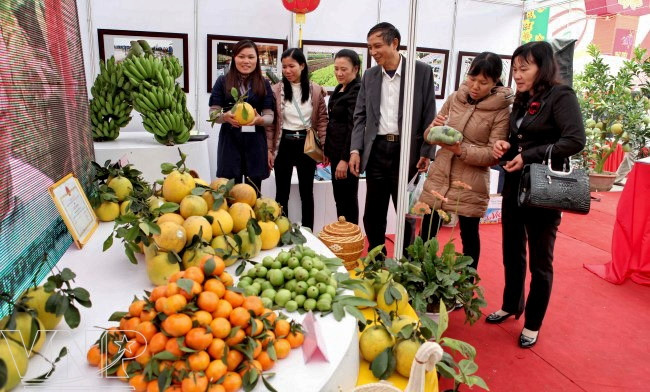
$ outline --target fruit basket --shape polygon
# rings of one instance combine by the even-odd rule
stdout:
[[[338,221],[325,226],[318,236],[321,241],[338,257],[343,260],[345,268],[349,270],[354,269],[357,265],[358,260],[363,251],[365,243],[365,238],[358,225],[348,222],[341,216]]]

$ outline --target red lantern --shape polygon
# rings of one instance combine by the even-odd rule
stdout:
[[[320,0],[282,0],[283,5],[288,11],[296,13],[295,18],[296,22],[299,26],[299,47],[302,47],[302,25],[306,22],[305,14],[310,12],[316,9],[320,2]]]

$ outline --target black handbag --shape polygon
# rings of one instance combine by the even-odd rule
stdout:
[[[590,209],[590,201],[589,178],[584,169],[576,169],[569,167],[568,171],[556,171],[552,169],[551,160],[551,154],[552,144],[546,150],[543,164],[535,163],[525,165],[520,179],[518,203],[519,207],[528,207],[545,208],[581,214],[587,214]]]

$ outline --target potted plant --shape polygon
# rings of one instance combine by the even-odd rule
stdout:
[[[650,100],[644,96],[650,90],[647,75],[650,75],[650,59],[645,58],[646,49],[636,48],[631,59],[624,62],[617,74],[611,74],[609,66],[604,61],[598,48],[591,43],[586,51],[594,59],[585,66],[584,72],[575,77],[575,86],[584,121],[587,140],[585,148],[579,155],[582,166],[590,171],[590,182],[592,191],[607,191],[612,187],[616,174],[604,171],[604,164],[620,143],[624,151],[639,151],[647,142],[650,130],[650,118],[647,111],[650,107]]]

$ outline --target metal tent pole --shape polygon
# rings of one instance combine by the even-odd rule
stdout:
[[[404,231],[405,217],[408,207],[407,186],[409,179],[409,161],[411,145],[412,120],[413,116],[413,98],[415,75],[416,49],[416,24],[417,0],[410,0],[408,42],[407,47],[406,72],[404,86],[404,93],[402,123],[400,139],[401,139],[400,166],[398,188],[398,196],[396,214],[397,223],[394,247],[394,258],[401,258],[404,242]]]

